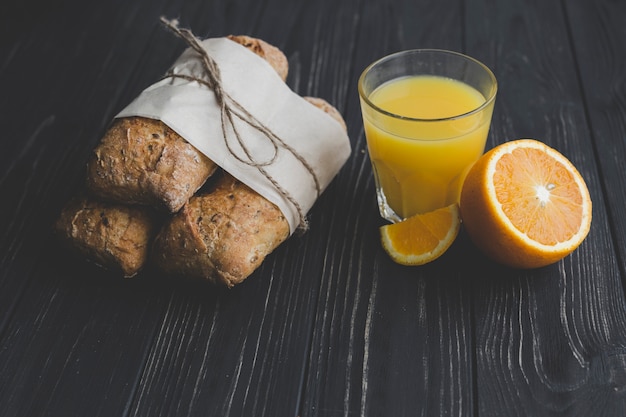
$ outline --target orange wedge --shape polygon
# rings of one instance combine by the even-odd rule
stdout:
[[[499,145],[482,156],[469,171],[463,186],[460,201],[460,208],[463,225],[473,242],[486,254],[497,262],[516,268],[532,268],[544,266],[558,261],[573,252],[583,241],[589,232],[592,215],[592,204],[588,189],[583,178],[571,162],[559,152],[538,141],[531,139],[520,139]]]
[[[386,225],[380,228],[382,246],[392,259],[399,264],[408,265],[421,265],[434,260],[442,255],[452,244],[459,233],[460,225],[460,215],[457,203],[453,205],[423,214],[418,214],[398,223]]]

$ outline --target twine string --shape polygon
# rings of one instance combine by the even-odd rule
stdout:
[[[186,42],[189,47],[199,55],[205,73],[206,79],[183,74],[177,74],[170,70],[163,78],[179,78],[198,83],[204,85],[213,91],[217,103],[220,109],[221,128],[225,145],[230,154],[237,160],[246,165],[254,167],[274,186],[281,196],[287,199],[297,210],[300,222],[298,227],[302,232],[309,228],[304,211],[296,199],[270,175],[266,168],[274,163],[278,157],[280,149],[284,149],[295,157],[309,173],[314,181],[317,197],[321,194],[321,187],[317,176],[313,168],[304,157],[261,122],[223,89],[220,70],[218,65],[202,46],[200,41],[189,29],[179,28],[177,20],[169,21],[161,16],[161,22],[174,33]],[[272,153],[270,158],[264,161],[256,160],[254,156],[246,144],[236,126],[235,119],[245,123],[262,134],[272,144]],[[230,142],[228,132],[229,126],[239,146],[245,154],[245,158],[238,155]]]

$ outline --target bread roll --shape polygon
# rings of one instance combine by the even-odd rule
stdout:
[[[171,213],[178,211],[215,171],[217,167],[215,163],[205,156],[165,124],[157,120],[139,117],[116,119],[94,151],[88,163],[86,184],[89,191],[100,198],[120,203],[149,205],[162,208]]]
[[[228,174],[224,174],[211,192],[192,197],[189,202],[160,232],[155,240],[154,249],[154,259],[158,268],[169,274],[206,279],[214,283],[230,287],[241,282],[260,266],[266,256],[289,236],[289,224],[278,208],[244,184],[238,181]]]
[[[146,263],[151,242],[157,230],[157,219],[151,211],[144,207],[134,207],[108,203],[85,197],[76,197],[68,202],[64,208],[55,225],[56,232],[65,243],[88,259],[107,269],[119,272],[125,277],[131,277],[137,274]]]

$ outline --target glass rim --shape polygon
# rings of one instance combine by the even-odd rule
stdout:
[[[428,48],[426,49],[412,49],[399,51],[385,56],[374,61],[365,68],[358,79],[358,92],[362,100],[372,109],[384,115],[397,119],[405,121],[424,122],[437,122],[461,119],[480,112],[491,104],[495,99],[498,88],[497,80],[490,68],[480,61],[468,55],[458,52],[449,50]],[[405,116],[385,110],[376,105],[364,94],[363,87],[364,78],[370,71],[374,67],[401,55],[414,54],[418,53],[438,53],[457,56],[472,62],[476,64],[484,70],[492,81],[494,87],[490,96],[485,98],[485,102],[473,110],[457,115],[439,118],[418,118]]]

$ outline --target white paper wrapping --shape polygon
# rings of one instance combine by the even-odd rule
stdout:
[[[213,38],[202,41],[202,45],[220,69],[222,87],[224,91],[303,158],[314,171],[322,191],[326,188],[346,161],[351,151],[349,138],[339,123],[292,91],[265,60],[238,44],[226,38]],[[226,137],[233,152],[227,148],[222,129],[220,111],[213,91],[198,82],[173,77],[165,79],[147,88],[115,117],[141,116],[161,120],[222,168],[279,207],[288,220],[292,234],[300,224],[299,210],[268,179],[257,167],[238,160],[249,161],[230,128]],[[318,197],[314,179],[302,162],[286,149],[279,148],[275,160],[264,169],[300,206],[305,215],[313,205]],[[264,134],[235,118],[235,125],[248,150],[257,164],[271,161],[275,153],[275,147]],[[205,79],[204,69],[197,53],[188,48],[172,66],[173,73]]]

